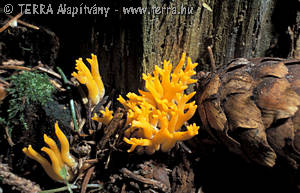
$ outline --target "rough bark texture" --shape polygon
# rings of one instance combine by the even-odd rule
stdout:
[[[141,86],[141,72],[152,72],[154,65],[160,65],[164,59],[171,60],[176,63],[183,51],[187,52],[192,59],[202,64],[197,68],[209,70],[209,58],[207,50],[207,46],[212,46],[216,61],[217,66],[222,65],[237,57],[253,57],[272,56],[285,57],[289,56],[292,46],[292,42],[295,46],[299,35],[296,29],[299,27],[299,19],[297,19],[297,6],[300,3],[296,0],[285,3],[278,0],[252,1],[214,1],[210,0],[205,3],[211,7],[212,12],[203,6],[203,1],[198,0],[192,1],[184,0],[180,2],[176,1],[150,1],[144,0],[140,3],[121,3],[117,6],[113,5],[120,10],[124,7],[139,7],[148,8],[146,14],[128,15],[122,14],[114,15],[107,22],[102,19],[97,19],[94,25],[91,42],[93,47],[99,55],[103,71],[108,73],[104,74],[106,83],[113,88],[124,90],[136,90],[137,86]],[[293,43],[288,32],[289,25],[294,32]],[[113,29],[102,27],[110,24],[114,25]],[[178,14],[173,14],[175,9]]]
[[[161,15],[147,14],[143,15],[143,67],[144,71],[151,71],[154,64],[159,64],[162,59],[171,59],[177,61],[181,52],[186,51],[193,59],[198,61],[203,64],[202,69],[208,69],[207,62],[208,64],[207,46],[212,46],[214,51],[217,65],[225,64],[233,58],[238,57],[260,57],[268,55],[284,57],[287,57],[291,47],[290,43],[290,39],[287,34],[288,27],[296,24],[297,11],[295,8],[299,2],[293,1],[286,3],[274,0],[258,1],[231,1],[227,0],[223,1],[205,1],[214,10],[211,12],[207,9],[203,7],[202,1],[187,1],[167,3],[143,1],[143,7],[175,7],[178,11],[182,7],[193,14],[175,15],[169,12]]]
[[[122,92],[133,91],[142,86],[141,72],[152,72],[154,65],[160,65],[163,59],[171,60],[176,63],[184,50],[192,59],[200,63],[199,69],[209,70],[209,57],[206,46],[212,46],[217,66],[222,65],[237,57],[254,57],[273,56],[278,57],[299,56],[299,37],[300,15],[298,9],[300,1],[294,0],[287,2],[281,0],[247,1],[234,1],[226,0],[222,1],[210,0],[205,1],[200,0],[166,1],[155,1],[143,0],[141,1],[126,1],[98,2],[97,6],[110,7],[111,11],[107,17],[100,15],[95,16],[87,15],[74,18],[62,15],[41,15],[37,17],[26,15],[30,23],[44,25],[54,31],[60,40],[60,51],[58,57],[57,64],[61,65],[66,72],[71,71],[75,59],[79,57],[88,57],[92,52],[98,55],[101,73],[103,77],[105,85],[108,90],[115,89]],[[145,13],[123,14],[123,7],[148,8]],[[203,6],[204,1],[212,10],[211,11]],[[0,45],[0,50],[6,48]],[[43,63],[49,63],[46,59]]]

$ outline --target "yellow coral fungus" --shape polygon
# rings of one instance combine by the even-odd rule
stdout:
[[[186,55],[187,54],[183,53],[179,63],[172,72],[172,64],[168,61],[164,61],[163,68],[156,66],[152,74],[143,74],[143,78],[145,81],[145,87],[148,91],[143,91],[139,90],[140,95],[132,93],[127,94],[128,101],[119,96],[118,100],[127,109],[127,118],[126,125],[130,127],[125,132],[125,136],[124,141],[132,146],[128,151],[131,152],[138,146],[145,146],[147,153],[151,154],[160,149],[165,152],[172,148],[176,143],[178,141],[187,140],[198,134],[199,127],[194,124],[192,124],[186,127],[186,131],[180,131],[183,124],[193,116],[197,107],[194,102],[187,102],[195,95],[195,91],[189,94],[184,94],[185,89],[187,89],[188,85],[197,82],[191,77],[197,73],[194,70],[198,63],[192,63],[190,57],[187,57],[186,67],[183,69],[185,63]]]
[[[33,149],[31,145],[29,145],[28,148],[25,147],[22,149],[25,154],[32,159],[33,159],[40,163],[45,171],[46,171],[47,175],[52,179],[56,181],[63,181],[63,178],[55,173],[51,165],[48,161],[48,160],[43,157],[37,152]]]
[[[105,90],[99,71],[97,56],[93,54],[91,54],[92,58],[87,58],[87,60],[91,66],[91,72],[84,63],[81,57],[76,62],[76,68],[78,71],[77,73],[75,72],[72,73],[72,76],[76,78],[81,84],[85,84],[87,86],[89,95],[89,99],[93,105],[96,105],[103,97],[105,93]]]
[[[113,117],[113,111],[110,111],[106,106],[105,110],[100,110],[101,114],[102,112],[103,117],[99,118],[101,117],[98,117],[96,113],[95,114],[93,118],[91,119],[97,121],[97,122],[101,122],[106,125],[108,125],[112,119]]]
[[[51,178],[56,181],[60,182],[64,182],[65,180],[69,181],[73,178],[73,174],[70,169],[76,167],[77,164],[74,158],[70,155],[69,150],[69,143],[66,137],[63,133],[58,126],[58,124],[56,121],[55,126],[55,132],[60,142],[61,146],[61,150],[58,148],[54,140],[46,135],[44,133],[44,139],[45,143],[51,148],[43,147],[41,150],[48,154],[52,164],[50,164],[48,160],[43,157],[37,152],[33,149],[31,145],[28,146],[28,148],[24,147],[23,151],[26,155],[32,159],[33,159],[40,163],[50,178]]]
[[[75,167],[77,163],[76,162],[74,158],[73,158],[69,152],[69,143],[66,137],[62,131],[60,129],[57,122],[55,124],[55,131],[56,135],[60,142],[61,146],[61,158],[65,164],[66,164],[70,167]]]

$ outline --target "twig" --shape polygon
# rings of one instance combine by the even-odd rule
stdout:
[[[86,122],[86,119],[84,118],[80,120],[79,123],[78,131],[80,134]],[[77,115],[77,117],[78,117],[78,116]]]
[[[69,187],[65,186],[63,187],[54,189],[41,191],[38,193],[50,193],[61,192],[69,189],[67,188]],[[103,187],[102,185],[98,184],[89,184],[88,183],[87,188],[95,188],[102,189]],[[73,184],[69,186],[71,187],[69,188],[74,189],[79,189],[79,186]]]
[[[77,122],[75,109],[74,105],[74,101],[72,97],[70,100],[70,106],[72,117],[73,122],[76,133],[78,131],[78,127]],[[60,73],[61,77],[63,80],[64,84],[68,85],[66,87],[66,88],[68,91],[72,91],[71,90],[70,86],[68,86],[69,81],[67,79],[61,68],[57,67],[58,72]]]
[[[88,122],[88,127],[90,131],[92,128],[92,118],[91,120],[92,114],[92,105],[90,100],[89,100],[87,105],[88,109],[87,107]]]
[[[126,193],[126,184],[124,182],[121,189],[121,193]]]
[[[86,174],[82,183],[81,192],[82,193],[86,193],[87,186],[92,174],[93,174],[93,172],[95,168],[94,166],[90,168],[89,168]]]
[[[184,150],[188,153],[191,154],[192,153],[191,149],[187,146],[181,141],[180,140],[179,144],[183,149]]]
[[[66,90],[62,85],[61,83],[54,79],[51,79],[49,80],[52,85],[57,89],[60,91],[65,92]]]
[[[30,28],[37,30],[41,29],[40,28],[34,25],[28,23],[21,20],[17,20],[18,23]],[[12,16],[8,16],[10,18],[14,18]]]
[[[13,21],[18,20],[22,15],[22,13],[17,14],[15,17],[14,17],[9,20],[4,26],[0,28],[0,33],[7,29]]]
[[[115,146],[119,141],[119,135],[118,132],[115,136],[115,141],[114,139],[112,146],[111,144],[111,149],[110,147],[109,152],[107,160],[105,163],[105,167],[103,168],[108,169],[108,165],[109,165],[111,159],[111,155],[114,149],[115,150],[116,150]],[[119,126],[124,124],[124,119],[119,122]]]
[[[143,177],[143,176],[136,174],[132,172],[126,168],[122,168],[121,171],[125,177],[131,178],[137,181],[141,182],[145,184],[149,184],[156,188],[161,190],[163,192],[168,192],[168,187],[166,185],[159,181]]]
[[[24,178],[18,176],[10,172],[8,166],[4,164],[0,163],[0,177],[3,184],[7,184],[14,187],[17,190],[24,193],[37,193],[41,191],[41,190],[38,184],[36,184],[33,182]]]
[[[107,160],[106,160],[104,169],[108,169],[108,166],[110,162],[111,158],[112,149],[113,148],[109,149],[109,152]]]
[[[6,64],[6,66],[9,65],[22,65],[26,62],[17,60],[10,59],[6,61],[1,62],[3,63],[1,64],[5,66]]]
[[[0,69],[9,69],[20,70],[31,71],[32,69],[27,67],[21,66],[10,65],[8,66],[0,66]]]
[[[85,163],[94,164],[98,162],[98,159],[91,159],[89,160],[85,160]]]
[[[37,69],[43,72],[45,72],[59,79],[63,78],[59,75],[59,74],[55,72],[51,69],[47,69],[43,67],[39,66],[37,66],[32,69]]]
[[[56,67],[60,75],[62,80],[63,80],[64,84],[69,85],[70,83],[70,81],[68,81],[64,73],[60,67]]]
[[[7,126],[6,125],[5,130],[7,138],[7,140],[9,144],[11,147],[15,145],[11,138],[10,134],[8,130],[9,130],[9,127]]]
[[[0,83],[4,84],[4,85],[9,87],[10,85],[10,83],[4,80],[0,77]]]
[[[211,70],[213,73],[216,69],[215,60],[213,54],[211,46],[209,46],[207,47],[208,51],[210,60]]]

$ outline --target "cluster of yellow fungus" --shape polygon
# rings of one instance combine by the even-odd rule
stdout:
[[[92,58],[87,58],[88,63],[91,65],[91,72],[89,69],[84,63],[81,57],[76,62],[76,68],[78,71],[77,73],[75,72],[72,73],[72,76],[76,78],[81,84],[85,84],[87,86],[89,95],[89,101],[90,99],[92,105],[96,105],[100,101],[101,101],[105,93],[105,90],[99,71],[97,56],[93,54],[91,54]]]
[[[92,120],[94,120],[98,122],[102,122],[103,124],[108,125],[112,119],[113,117],[113,111],[110,111],[106,106],[105,110],[100,110],[100,113],[102,113],[103,117],[100,118],[100,116],[99,118],[95,112],[94,117],[92,117]]]
[[[50,177],[54,180],[60,182],[68,181],[72,180],[73,176],[71,169],[77,166],[77,162],[75,160],[71,155],[69,152],[69,143],[66,137],[63,132],[59,129],[58,123],[55,123],[55,131],[56,135],[60,142],[61,147],[60,150],[57,146],[57,145],[53,139],[44,134],[44,139],[45,143],[50,147],[44,147],[40,150],[44,152],[49,155],[49,157],[52,163],[51,165],[47,159],[46,159],[33,149],[31,145],[28,146],[28,148],[24,147],[23,151],[26,155],[32,159],[33,159],[40,163],[48,175]]]
[[[151,154],[160,149],[165,152],[172,148],[177,143],[175,142],[189,139],[198,134],[199,127],[194,124],[192,124],[186,127],[186,131],[180,131],[183,124],[193,116],[197,107],[194,102],[188,102],[195,94],[197,92],[193,92],[187,95],[183,93],[188,87],[188,85],[197,82],[191,77],[197,73],[194,70],[198,63],[192,63],[191,58],[187,56],[187,61],[184,70],[183,69],[185,63],[186,55],[187,54],[183,53],[179,63],[172,72],[172,65],[169,60],[163,62],[163,69],[157,66],[156,65],[153,74],[143,74],[143,78],[145,81],[145,88],[149,91],[143,91],[139,90],[140,96],[133,93],[129,93],[126,95],[128,99],[127,101],[119,95],[118,101],[123,104],[127,111],[127,118],[126,125],[130,127],[125,132],[125,136],[124,141],[131,145],[131,148],[127,151],[131,152],[138,146],[145,146],[147,153]]]

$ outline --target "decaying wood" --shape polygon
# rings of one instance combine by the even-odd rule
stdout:
[[[120,123],[122,119],[123,115],[123,112],[121,112],[121,109],[118,109],[115,114],[113,118],[107,127],[105,127],[104,135],[101,140],[100,139],[96,147],[100,150],[103,150],[107,143],[111,138],[112,135],[116,133],[118,128],[120,127]]]
[[[41,191],[39,185],[31,181],[18,176],[10,172],[8,166],[7,166],[4,164],[0,163],[0,174],[1,180],[3,184],[7,184],[11,186],[15,189],[23,193],[37,193]]]
[[[113,14],[108,18],[97,18],[86,28],[82,28],[77,38],[82,38],[80,48],[90,48],[81,50],[81,55],[89,56],[92,49],[98,55],[101,73],[105,85],[118,91],[133,91],[142,86],[141,73],[153,72],[154,65],[160,65],[164,59],[170,60],[175,64],[180,58],[181,54],[184,50],[195,61],[200,62],[199,69],[204,70],[209,70],[209,54],[206,47],[212,46],[216,63],[216,66],[227,63],[233,58],[240,57],[262,57],[267,55],[278,56],[278,49],[286,49],[280,46],[289,41],[289,37],[285,39],[288,27],[288,22],[278,27],[277,20],[283,17],[296,18],[295,1],[288,3],[274,0],[266,1],[231,1],[227,0],[221,1],[205,1],[212,11],[205,8],[202,0],[192,1],[185,0],[179,1],[149,1],[143,0],[139,2],[121,2],[117,7],[115,3],[108,3],[112,10],[122,7],[148,8],[148,14]],[[74,47],[73,41],[76,37],[65,37],[70,39],[70,49]],[[80,28],[78,27],[70,26],[69,33]],[[287,48],[285,53],[279,56],[287,58],[289,50]],[[87,25],[87,21],[81,20],[78,26]],[[103,24],[114,26],[113,30],[109,28],[103,28]],[[182,14],[174,14],[171,10],[182,11]],[[154,10],[161,10],[156,14]],[[286,8],[282,9],[282,3]],[[80,34],[90,34],[85,36]],[[66,54],[69,54],[67,49]]]
[[[172,191],[175,193],[189,193],[196,192],[195,188],[196,184],[195,183],[195,175],[190,163],[189,160],[187,160],[184,156],[182,163],[181,163],[174,168],[172,172]]]
[[[249,1],[245,2],[237,1],[233,2],[228,0],[222,1],[206,1],[207,5],[213,10],[211,12],[203,6],[202,1],[192,1],[185,0],[180,2],[176,1],[167,2],[163,1],[149,1],[143,0],[141,6],[150,8],[155,7],[161,8],[164,7],[170,7],[180,11],[183,7],[186,11],[191,10],[190,15],[188,12],[184,14],[173,14],[170,12],[162,14],[143,14],[143,55],[143,72],[151,72],[154,65],[161,63],[162,59],[173,59],[173,61],[178,61],[182,51],[186,51],[194,59],[200,60],[202,64],[201,68],[205,69],[209,69],[209,55],[207,52],[207,47],[212,45],[215,56],[216,64],[223,64],[236,57],[262,57],[270,47],[271,43],[277,37],[274,37],[274,25],[272,22],[276,17],[272,16],[274,8],[281,5],[274,0],[268,1]],[[281,11],[277,11],[276,14],[282,15],[286,14]],[[291,10],[293,10],[292,4],[290,4]]]
[[[170,192],[170,189],[163,183],[159,181],[152,179],[143,177],[143,176],[136,174],[132,172],[126,168],[122,168],[121,171],[123,175],[129,178],[131,178],[135,180],[143,183],[146,184],[152,185],[153,187],[158,189],[164,192]]]
[[[275,58],[269,58],[249,59],[240,58],[232,61],[227,65],[219,69],[214,73],[210,74],[201,84],[198,93],[199,113],[204,126],[210,134],[217,140],[225,144],[230,150],[243,156],[250,160],[263,165],[274,166],[277,155],[283,157],[294,167],[298,167],[300,144],[299,140],[300,116],[300,60],[291,60]]]

